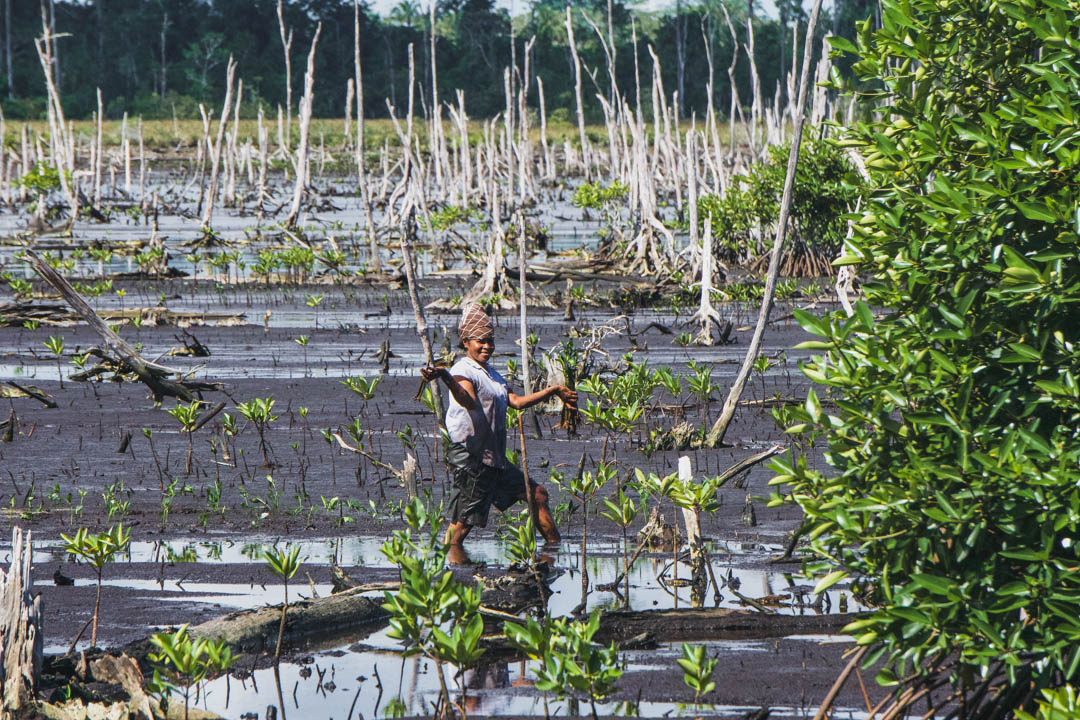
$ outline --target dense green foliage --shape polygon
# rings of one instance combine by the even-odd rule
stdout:
[[[845,214],[853,211],[858,191],[844,179],[853,171],[840,149],[825,141],[806,137],[801,146],[793,194],[789,243],[814,248],[833,258],[839,250],[847,229]],[[711,218],[717,253],[739,259],[757,255],[761,244],[768,245],[772,238],[754,240],[757,228],[770,228],[778,219],[790,144],[769,147],[769,161],[752,164],[745,174],[734,176],[725,195],[706,194],[698,199],[698,216],[702,227]]]
[[[86,119],[96,107],[96,88],[101,87],[108,116],[118,119],[124,111],[150,119],[198,118],[198,102],[218,104],[224,93],[225,64],[230,53],[238,63],[237,76],[244,79],[242,115],[253,117],[259,101],[272,111],[286,100],[283,51],[273,0],[56,0],[55,31],[71,35],[57,40],[58,78],[68,116]],[[489,117],[505,109],[503,72],[511,63],[511,22],[519,68],[523,63],[525,41],[536,36],[530,70],[544,80],[547,109],[556,120],[573,118],[573,74],[565,27],[565,3],[545,0],[517,8],[515,18],[492,0],[438,0],[435,27],[441,100],[455,102],[455,88],[464,90],[469,114]],[[692,111],[704,115],[708,71],[705,38],[711,46],[716,77],[716,107],[730,107],[725,69],[731,60],[732,42],[717,0],[702,0],[659,12],[631,9],[623,2],[613,3],[618,87],[632,97],[636,64],[645,83],[651,75],[650,43],[661,58],[666,94],[679,90],[684,118]],[[417,111],[430,111],[429,3],[402,0],[383,18],[361,1],[360,30],[367,115],[386,116],[385,97],[400,108],[407,102],[409,44],[413,43],[417,74]],[[347,80],[353,77],[353,0],[289,0],[284,7],[286,24],[296,33],[291,47],[294,106],[300,96],[307,53],[317,22],[323,25],[316,61],[315,117],[343,117]],[[11,6],[11,28],[3,28],[12,50],[10,77],[5,54],[0,52],[0,98],[6,117],[42,117],[45,108],[43,74],[31,39],[41,35],[40,3],[27,0],[0,0]],[[756,51],[763,92],[769,98],[790,61],[792,31],[797,28],[801,44],[806,24],[801,9],[789,0],[779,3],[780,20],[760,16],[755,21]],[[576,41],[585,66],[598,71],[598,87],[585,90],[590,121],[603,122],[593,91],[608,92],[604,54],[596,34],[581,16],[584,11],[601,27],[606,27],[607,2],[572,3]],[[832,22],[832,32],[851,36],[854,20],[866,17],[873,5],[866,0],[841,0]],[[735,71],[743,103],[751,102],[749,66],[744,53]],[[745,3],[729,4],[741,46],[745,49]],[[529,104],[538,108],[537,84],[532,81]],[[635,63],[631,16],[635,17],[638,43]],[[677,61],[679,45],[685,48],[682,74]],[[641,97],[648,104],[652,97],[646,88]]]
[[[813,469],[801,458],[778,463],[775,484],[786,484],[807,515],[807,535],[829,571],[819,588],[847,577],[865,579],[881,604],[872,617],[851,627],[860,644],[876,646],[891,662],[885,680],[933,657],[953,656],[976,668],[1003,664],[1013,680],[1029,675],[1045,686],[1076,679],[1080,665],[1080,577],[1077,538],[1080,527],[1080,329],[1074,313],[1080,298],[1076,179],[1080,164],[1080,5],[1074,0],[1003,0],[976,6],[954,0],[885,0],[882,30],[862,29],[858,49],[841,40],[835,45],[861,56],[854,69],[866,79],[878,79],[880,119],[850,130],[844,142],[865,155],[876,184],[843,261],[872,274],[854,317],[799,315],[804,327],[822,339],[803,345],[824,352],[803,367],[807,376],[825,388],[831,404],[811,393],[791,430],[804,438],[819,432],[827,438],[829,471]]]

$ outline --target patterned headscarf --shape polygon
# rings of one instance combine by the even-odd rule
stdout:
[[[479,303],[473,302],[464,307],[458,329],[460,338],[463,343],[471,339],[486,337],[493,334],[493,325],[490,317]]]

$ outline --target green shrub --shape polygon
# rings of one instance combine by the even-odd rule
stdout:
[[[1080,257],[1075,216],[1080,188],[1074,181],[1080,166],[1075,119],[1080,111],[1080,26],[1074,22],[1077,4],[1051,0],[1003,0],[975,10],[958,0],[906,3],[885,0],[883,30],[861,29],[858,51],[843,39],[833,44],[861,55],[855,71],[883,87],[880,119],[850,130],[845,143],[863,152],[875,183],[844,261],[872,274],[854,317],[798,315],[803,327],[822,338],[802,346],[824,352],[802,369],[833,398],[831,408],[811,393],[790,432],[825,435],[832,473],[810,468],[802,457],[777,463],[776,484],[787,484],[806,515],[805,532],[824,561],[822,587],[848,577],[867,581],[881,605],[848,630],[888,662],[880,678],[889,681],[934,658],[954,657],[976,671],[1003,664],[1014,689],[1074,681],[1080,668],[1080,328],[1072,312],[1080,301]]]
[[[843,152],[828,142],[804,137],[797,168],[791,210],[790,243],[804,245],[830,257],[836,256],[847,230],[846,214],[854,208],[859,190],[844,181],[853,171]],[[698,215],[702,230],[711,215],[713,234],[720,252],[729,256],[753,256],[758,249],[751,244],[752,233],[759,225],[767,229],[777,222],[790,144],[769,147],[769,161],[751,165],[746,175],[736,175],[724,195],[706,194],[698,198]]]

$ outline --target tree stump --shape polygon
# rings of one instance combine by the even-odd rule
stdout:
[[[32,596],[31,560],[32,552],[29,532],[24,540],[22,530],[15,526],[12,537],[11,561],[6,573],[0,569],[0,686],[2,690],[2,702],[0,706],[0,719],[12,718],[28,705],[32,705],[43,658],[43,635],[41,627],[43,610],[40,596]]]

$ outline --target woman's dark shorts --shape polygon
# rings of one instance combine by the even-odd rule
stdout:
[[[452,523],[460,522],[471,527],[486,527],[489,511],[492,504],[502,512],[518,501],[525,499],[523,472],[517,467],[509,463],[503,468],[495,468],[484,464],[470,455],[464,445],[459,443],[450,443],[446,446],[445,459],[453,474],[453,490],[450,501],[449,514]],[[534,489],[539,485],[531,480],[530,484]]]

